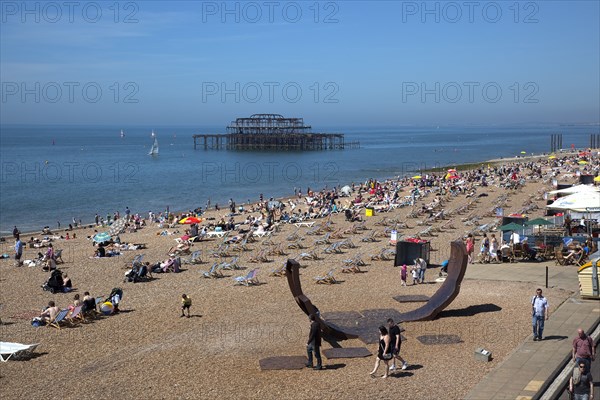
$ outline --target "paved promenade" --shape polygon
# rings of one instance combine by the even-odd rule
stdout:
[[[502,399],[523,400],[539,398],[555,379],[570,358],[571,352],[571,343],[579,326],[591,334],[600,322],[600,301],[580,299],[578,293],[578,279],[575,267],[553,266],[554,262],[529,264],[523,263],[510,264],[469,265],[465,279],[478,279],[532,282],[533,286],[544,288],[546,280],[546,265],[548,265],[548,287],[559,287],[576,293],[554,311],[545,325],[543,341],[534,342],[532,334],[501,364],[485,377],[465,398],[471,400],[498,400]]]

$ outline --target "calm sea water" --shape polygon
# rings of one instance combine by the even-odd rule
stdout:
[[[120,137],[121,126],[2,126],[0,130],[0,231],[5,235],[16,225],[23,231],[37,230],[46,225],[56,227],[59,220],[64,227],[74,219],[92,222],[95,212],[105,217],[107,213],[124,212],[126,206],[135,212],[193,209],[205,205],[209,197],[212,204],[226,205],[230,197],[239,204],[248,201],[256,201],[261,192],[267,198],[293,194],[295,188],[318,189],[362,181],[371,177],[380,178],[416,173],[421,169],[519,155],[521,151],[540,153],[549,151],[551,133],[563,133],[563,147],[587,147],[590,133],[599,133],[599,126],[555,126],[498,127],[411,127],[375,129],[341,128],[334,131],[346,133],[346,141],[359,140],[362,148],[339,151],[302,152],[242,152],[193,150],[192,134],[202,132],[221,132],[223,127],[153,127],[159,142],[160,152],[157,158],[147,155],[152,143],[151,127],[124,127],[125,137]]]

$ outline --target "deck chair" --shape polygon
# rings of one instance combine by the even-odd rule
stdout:
[[[330,244],[330,241],[331,233],[327,233],[322,237],[314,241],[314,244],[317,245],[321,245]]]
[[[582,251],[581,256],[580,254],[579,258],[574,259],[574,264],[578,267],[580,267],[584,265],[585,261],[587,256],[585,252]]]
[[[375,242],[377,241],[376,237],[377,233],[374,229],[369,235],[362,238],[361,241],[364,242]]]
[[[324,249],[323,250],[324,253],[331,254],[336,253],[340,253],[342,252],[340,248],[339,242],[335,242],[337,243],[334,243]]]
[[[245,286],[256,285],[259,283],[257,276],[258,269],[253,269],[245,276],[241,276],[233,278],[236,282],[236,284],[245,285]]]
[[[223,262],[220,264],[220,268],[222,269],[231,270],[237,270],[241,269],[241,268],[238,263],[239,259],[239,256],[235,256],[230,262]]]
[[[202,262],[201,256],[202,252],[201,250],[196,250],[189,256],[191,257],[181,260],[186,264],[201,264]]]
[[[7,362],[10,358],[14,357],[16,359],[26,355],[34,351],[39,344],[40,343],[26,345],[24,344],[12,342],[0,342],[0,360],[3,362]]]
[[[83,305],[79,305],[74,308],[70,313],[69,312],[65,318],[65,319],[69,324],[73,325],[80,320],[81,320],[82,316],[81,312],[82,310]]]
[[[356,248],[357,246],[353,243],[351,239],[348,238],[338,243],[341,248],[345,248],[347,249],[352,248]]]
[[[61,328],[61,323],[63,323],[69,311],[68,309],[63,309],[58,313],[54,319],[54,320],[48,322],[46,326],[50,327],[51,326],[56,328],[60,330]]]
[[[319,259],[317,251],[317,249],[314,249],[309,252],[306,252],[300,253],[296,259],[301,260],[317,260]]]
[[[285,276],[286,272],[286,268],[287,262],[284,262],[282,266],[278,268],[272,270],[270,274],[269,275],[274,277],[278,277]]]
[[[351,265],[362,266],[366,266],[366,264],[362,259],[362,255],[361,253],[357,253],[354,257],[349,259],[343,260],[343,262],[346,266]]]
[[[333,275],[334,269],[331,269],[326,275],[322,276],[318,276],[314,278],[316,283],[319,284],[333,284],[337,283],[337,281]]]
[[[354,264],[346,264],[341,267],[341,272],[344,273],[358,273],[362,272],[358,266]]]
[[[219,263],[214,263],[209,271],[200,271],[202,274],[204,278],[219,278],[223,277],[223,275],[219,267]]]
[[[56,264],[63,264],[64,262],[63,258],[62,260],[62,255],[63,249],[58,249],[60,250],[56,250],[56,251],[54,254],[54,259]]]
[[[299,239],[293,242],[288,244],[288,249],[303,249],[304,247],[301,241],[301,239]]]

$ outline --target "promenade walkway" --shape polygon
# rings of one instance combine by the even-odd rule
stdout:
[[[544,288],[546,279],[546,265],[548,265],[548,287],[559,287],[576,293],[558,307],[546,322],[543,341],[534,342],[531,335],[503,362],[474,387],[465,398],[469,400],[516,400],[539,399],[570,359],[572,340],[580,326],[590,334],[600,322],[600,300],[581,300],[578,294],[578,279],[575,267],[554,266],[553,263],[520,263],[516,264],[502,264],[470,265],[464,279],[473,279],[532,282],[532,294],[536,287]]]

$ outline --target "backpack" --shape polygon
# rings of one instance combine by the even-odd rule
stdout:
[[[579,385],[581,381],[581,373],[580,369],[578,365],[575,365],[572,374],[573,385]]]

